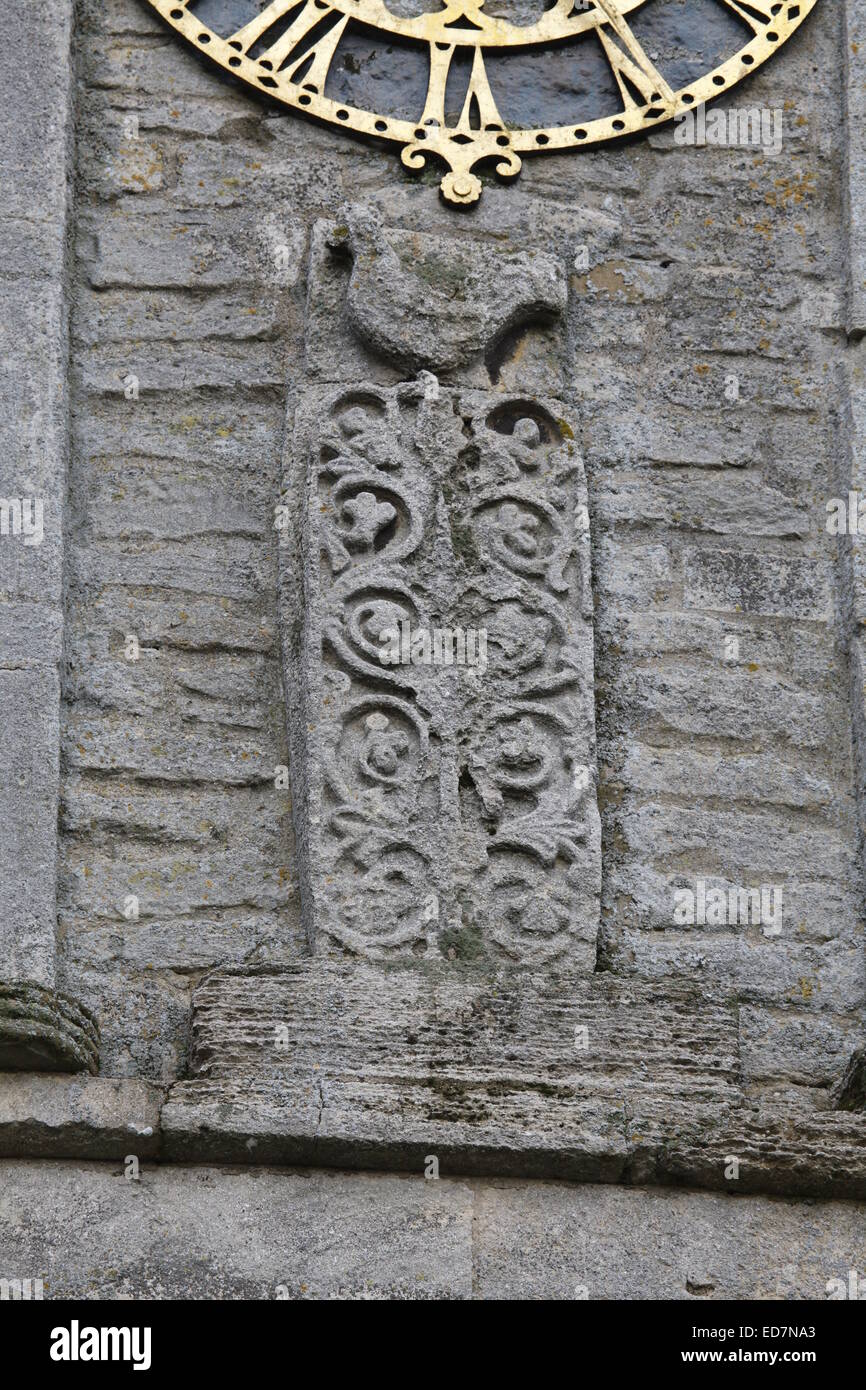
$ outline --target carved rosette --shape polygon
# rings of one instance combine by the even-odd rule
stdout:
[[[367,956],[480,957],[534,967],[555,959],[591,969],[594,963],[600,877],[593,696],[593,646],[588,517],[583,462],[559,406],[442,389],[434,376],[423,372],[416,381],[393,388],[368,386],[312,392],[301,405],[296,422],[296,466],[305,498],[293,584],[302,582],[293,702],[295,806],[304,863],[307,924],[313,943]]]

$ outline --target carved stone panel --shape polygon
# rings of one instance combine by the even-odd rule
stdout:
[[[313,387],[297,408],[290,496],[301,499],[292,564],[285,566],[294,799],[307,930],[313,947],[384,959],[418,957],[543,968],[555,961],[581,971],[594,969],[600,890],[600,831],[596,795],[589,525],[583,464],[564,408],[554,400],[529,401],[441,386],[426,372],[400,386]]]
[[[569,293],[563,257],[514,237],[521,249],[504,249],[495,238],[464,239],[447,233],[388,226],[371,207],[354,205],[346,208],[338,223],[318,221],[311,232],[304,367],[308,378],[324,382],[374,380],[392,386],[425,369],[442,376],[459,374],[461,384],[482,390],[517,386],[522,393],[560,395],[566,382],[563,319]],[[582,233],[547,227],[545,240],[565,252]]]

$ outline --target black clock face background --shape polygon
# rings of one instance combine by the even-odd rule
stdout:
[[[488,166],[505,179],[518,173],[523,154],[578,148],[639,133],[720,96],[775,55],[809,14],[819,0],[512,0],[145,0],[193,46],[231,73],[284,104],[347,129],[401,145],[404,165],[419,170],[433,160],[448,170],[441,187],[450,202],[471,203],[481,194],[477,170]]]

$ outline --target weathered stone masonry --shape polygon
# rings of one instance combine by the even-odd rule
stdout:
[[[861,1202],[866,1196],[862,1099],[864,743],[860,539],[825,534],[825,501],[861,483],[862,80],[856,10],[825,5],[747,89],[750,104],[786,107],[782,153],[675,147],[670,129],[633,144],[527,162],[518,187],[490,186],[469,218],[439,204],[432,185],[395,179],[391,156],[302,123],[227,85],[175,43],[137,0],[81,0],[73,33],[66,4],[41,7],[58,90],[36,190],[25,179],[32,157],[4,138],[15,194],[3,223],[9,338],[27,342],[35,304],[50,352],[8,353],[18,371],[1,494],[46,494],[44,545],[3,538],[2,672],[14,757],[6,755],[0,984],[51,990],[27,1009],[88,1009],[101,1033],[99,1077],[5,1076],[0,1083],[0,1152],[11,1156],[362,1166],[422,1172],[427,1153],[472,1181],[411,1186],[412,1178],[310,1177],[308,1189],[349,1230],[366,1200],[389,1218],[358,1240],[384,1253],[365,1274],[346,1243],[343,1287],[406,1290],[426,1262],[400,1235],[405,1209],[448,1232],[430,1260],[436,1293],[570,1292],[585,1282],[596,1296],[691,1296],[694,1291],[819,1297],[825,1279],[865,1262]],[[590,769],[578,804],[555,791],[566,825],[589,827],[579,925],[567,948],[524,953],[460,923],[486,861],[478,846],[513,810],[470,673],[366,682],[383,603],[472,625],[489,602],[507,610],[504,639],[537,575],[504,578],[489,547],[503,534],[496,511],[481,526],[481,595],[464,587],[461,521],[496,488],[498,506],[541,506],[552,474],[565,509],[588,509],[578,548],[591,604],[571,573],[541,606],[593,617],[563,718],[579,737],[569,767]],[[450,810],[416,797],[415,852],[436,832],[437,900],[415,895],[407,847],[382,862],[376,838],[327,838],[342,752],[333,704],[311,735],[301,728],[319,664],[340,700],[358,702],[346,756],[395,731],[410,754],[423,706],[458,792]],[[674,890],[698,881],[784,887],[784,932],[675,924]],[[5,1201],[33,1211],[43,1184],[100,1212],[113,1209],[104,1180],[75,1167],[8,1163]],[[270,1253],[251,1271],[212,1234],[207,1292],[254,1289],[306,1274]],[[478,318],[463,325],[436,304],[441,254],[467,265]],[[408,252],[405,296],[383,304],[362,274],[371,245]],[[360,880],[377,900],[381,863],[405,885],[406,912],[346,922]],[[305,489],[316,486],[337,520],[320,594],[303,579],[317,551]],[[152,1188],[165,1211],[203,1211],[204,1190],[161,1169]],[[625,1271],[608,1284],[584,1232],[601,1219],[615,1232]],[[425,539],[418,564],[376,546],[376,526],[412,529],[414,508]],[[638,1200],[671,1262],[669,1279],[629,1232]],[[294,1180],[247,1172],[263,1221]],[[528,723],[505,750],[525,770],[550,758]],[[726,1154],[742,1167],[737,1203],[695,1189],[675,1199],[663,1185],[724,1189]],[[22,473],[21,414],[45,420],[32,476]],[[658,1192],[532,1186],[540,1177],[663,1186]],[[536,852],[524,895],[577,861]],[[518,1276],[509,1247],[517,1238],[556,1273]],[[38,769],[60,765],[60,787],[18,765],[36,739]],[[87,1055],[62,1054],[75,1067],[92,1055],[94,1024],[74,1014]],[[140,1290],[160,1263],[144,1274],[131,1248],[123,1277]],[[428,273],[431,290],[419,323],[413,277]],[[738,1239],[753,1253],[736,1267],[717,1253]],[[424,440],[444,471],[429,495]],[[53,1254],[57,1290],[79,1287]],[[288,537],[273,523],[282,502],[292,515]]]
[[[4,311],[2,316],[3,406],[0,415],[0,493],[4,504],[0,626],[0,699],[3,709],[0,784],[0,1065],[62,1070],[97,1069],[98,1034],[95,1020],[77,999],[57,992],[57,814],[60,765],[60,666],[63,632],[68,437],[67,246],[72,89],[70,4],[50,3],[33,15],[16,8],[3,58],[4,110],[0,132],[3,148],[2,266]],[[44,98],[33,120],[21,118],[36,83]]]

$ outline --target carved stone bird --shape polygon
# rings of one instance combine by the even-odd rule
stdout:
[[[347,313],[353,329],[368,346],[410,373],[425,369],[438,374],[446,372],[487,351],[506,334],[534,321],[550,322],[565,309],[567,291],[563,265],[556,257],[540,251],[509,253],[494,245],[383,228],[377,217],[368,210],[352,209],[346,216],[345,224],[334,228],[327,241],[334,252],[351,256],[353,263],[347,297]]]

